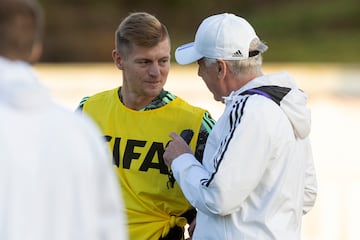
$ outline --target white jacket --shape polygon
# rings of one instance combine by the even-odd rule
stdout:
[[[100,132],[89,119],[66,110],[53,103],[45,90],[38,82],[29,65],[22,62],[14,62],[0,57],[0,240],[120,240],[127,239],[127,230],[123,213],[123,205],[117,181],[106,145],[102,140]]]
[[[274,239],[293,240],[300,239],[302,215],[309,211],[315,202],[317,188],[311,148],[308,137],[310,130],[310,112],[306,107],[306,95],[296,87],[295,82],[285,73],[277,73],[256,78],[229,96],[225,98],[226,109],[216,124],[208,138],[206,146],[202,165],[190,154],[183,154],[172,162],[172,170],[186,197],[198,210],[195,230],[193,240],[208,240],[213,239],[220,240],[251,240]],[[240,95],[244,91],[255,88],[265,86],[264,94],[250,94]],[[274,102],[268,97],[277,97]]]

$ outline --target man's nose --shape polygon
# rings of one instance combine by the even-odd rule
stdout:
[[[160,67],[158,63],[156,62],[155,62],[152,64],[151,65],[149,69],[149,74],[152,76],[156,76],[160,75]]]

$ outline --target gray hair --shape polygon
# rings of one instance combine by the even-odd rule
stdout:
[[[250,53],[256,54],[244,60],[225,60],[228,64],[230,72],[235,76],[237,76],[240,74],[249,74],[258,73],[261,71],[262,61],[262,53],[266,51],[269,47],[264,43],[258,39],[255,39],[251,42],[250,47]],[[215,63],[217,59],[204,57],[205,66],[208,67]]]

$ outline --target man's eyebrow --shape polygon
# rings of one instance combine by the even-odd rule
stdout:
[[[135,59],[135,61],[154,61],[152,59],[146,58],[139,58]]]

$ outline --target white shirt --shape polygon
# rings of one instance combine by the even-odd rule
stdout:
[[[115,174],[111,163],[111,159],[106,145],[102,140],[100,132],[90,120],[85,117],[66,110],[52,102],[47,92],[38,82],[29,65],[22,62],[14,62],[0,57],[0,240],[120,240],[127,239],[127,229],[123,212],[123,204]]]
[[[171,167],[175,177],[190,203],[198,209],[196,224],[193,240],[203,239],[240,240],[244,239],[249,240],[275,239],[292,240],[300,239],[302,215],[310,210],[315,202],[317,187],[310,143],[308,137],[310,130],[310,112],[306,107],[306,95],[298,89],[292,79],[284,72],[271,75],[263,76],[255,79],[225,99],[226,107],[224,112],[209,135],[204,154],[202,166],[191,154],[183,154],[174,160]],[[286,88],[291,90],[281,97],[280,106],[270,99],[259,94],[251,95],[240,95],[243,91],[260,86],[275,86],[275,89]]]

